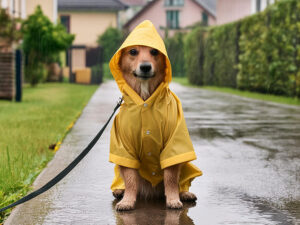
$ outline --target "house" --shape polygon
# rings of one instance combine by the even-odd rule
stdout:
[[[262,11],[270,4],[274,3],[275,0],[217,0],[216,14],[217,20],[217,24],[219,25],[235,21],[242,18],[258,12]]]
[[[58,14],[61,21],[66,27],[69,32],[76,35],[75,40],[73,44],[76,45],[97,46],[97,37],[102,34],[108,27],[119,27],[119,11],[126,9],[126,5],[117,0],[58,0]]]
[[[119,12],[126,9],[127,6],[118,0],[58,0],[58,15],[62,24],[64,25],[69,33],[75,34],[75,39],[71,48],[66,55],[65,66],[63,73],[65,77],[69,77],[72,82],[89,83],[91,82],[93,75],[93,68],[101,63],[100,54],[97,42],[99,36],[109,27],[120,27]]]
[[[182,31],[195,24],[201,22],[206,25],[213,25],[216,23],[215,8],[215,0],[152,0],[141,10],[131,19],[124,25],[124,29],[129,32],[133,30],[140,22],[147,19],[151,21],[154,25],[162,37],[166,37],[166,28],[168,31],[168,35],[171,36],[177,31]]]
[[[25,19],[34,12],[37,6],[40,5],[44,13],[52,22],[56,23],[57,19],[57,0],[46,0],[48,1],[42,0],[0,0],[0,6],[1,8],[5,8],[9,11],[10,15],[12,15],[16,18],[20,18]]]

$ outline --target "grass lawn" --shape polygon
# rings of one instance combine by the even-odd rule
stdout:
[[[174,76],[173,81],[181,84],[187,86],[195,87],[208,90],[215,91],[232,94],[244,97],[246,97],[261,100],[269,101],[284,104],[296,105],[300,106],[300,99],[296,98],[280,96],[268,94],[264,94],[255,92],[244,91],[236,89],[224,87],[208,86],[197,86],[189,83],[188,79],[185,77],[175,77]]]
[[[36,177],[54,155],[54,151],[49,149],[49,145],[58,143],[68,131],[67,127],[75,120],[96,90],[98,86],[94,85],[89,86],[63,83],[48,83],[41,84],[34,88],[27,86],[23,89],[23,102],[19,103],[1,100],[0,103],[0,209],[18,199],[26,193],[30,188],[30,186]],[[0,213],[0,224],[5,215]]]

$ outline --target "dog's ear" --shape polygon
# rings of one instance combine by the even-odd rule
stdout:
[[[165,73],[167,66],[167,61],[166,57],[163,53],[159,53],[161,54],[161,59],[160,59],[162,62],[162,66],[161,67],[162,71],[160,72]]]
[[[119,62],[118,61],[119,68],[122,68],[122,58],[124,54],[125,49],[122,49],[120,53]]]

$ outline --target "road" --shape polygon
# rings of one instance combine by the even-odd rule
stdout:
[[[49,191],[29,202],[16,208],[4,225],[61,224],[105,224],[130,225],[161,224],[170,225],[181,224],[185,225],[250,224],[300,224],[300,107],[287,106],[262,101],[258,101],[200,89],[184,87],[178,84],[171,84],[171,88],[181,99],[186,120],[198,159],[193,162],[204,172],[203,176],[194,180],[191,189],[198,197],[197,204],[184,204],[183,210],[166,210],[164,201],[146,202],[137,202],[137,210],[119,213],[114,210],[115,202],[110,190],[110,186],[113,176],[113,165],[108,162],[110,126],[104,133],[100,140],[89,154],[67,177]],[[38,188],[52,178],[81,152],[109,116],[120,94],[115,83],[111,81],[101,85],[84,110],[82,115],[64,141],[59,151],[34,183],[34,187]]]

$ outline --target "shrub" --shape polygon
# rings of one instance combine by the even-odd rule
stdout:
[[[207,29],[203,27],[198,27],[194,29],[186,36],[184,43],[184,64],[186,75],[188,78],[190,83],[191,83],[199,85],[203,85],[203,75],[204,53],[204,40],[205,34]]]
[[[264,17],[262,13],[252,16],[247,18],[242,21],[240,30],[241,34],[239,42],[240,44],[239,67],[239,71],[237,80],[239,89],[243,89],[263,92],[265,83],[264,78],[267,73],[267,59],[263,47],[265,41],[266,35],[266,29]]]
[[[241,37],[240,41],[241,51],[239,68],[238,85],[240,88],[269,93],[292,96],[299,95],[297,92],[297,82],[300,72],[299,58],[297,59],[300,48],[300,17],[299,13],[300,7],[300,3],[294,0],[280,1],[270,7],[262,13],[245,19],[241,27]]]
[[[210,28],[206,34],[200,26],[187,35],[185,46],[185,63],[190,82],[199,85],[210,85],[236,87],[240,89],[274,94],[300,97],[300,1],[294,0],[281,0],[270,6],[264,11],[231,24],[227,24]]]
[[[0,50],[3,48],[10,46],[13,42],[16,42],[20,40],[22,36],[22,35],[18,28],[18,25],[21,21],[18,19],[12,19],[7,12],[6,9],[1,9],[0,7],[0,39],[2,39],[0,44]]]
[[[98,41],[97,41],[100,46],[102,46],[103,52],[103,62],[109,62],[114,53],[115,53],[120,46],[124,38],[122,33],[119,29],[111,27],[110,27],[106,29],[106,30],[100,37],[99,35]]]
[[[172,73],[174,77],[180,77],[185,76],[184,61],[184,38],[185,34],[180,32],[178,32],[171,38],[167,38],[164,40],[168,54],[172,67]]]
[[[224,86],[236,88],[237,67],[239,47],[238,48],[239,28],[239,23],[232,23],[221,26],[211,28],[208,33],[207,37],[205,41],[204,53],[203,78],[203,84],[206,85]]]
[[[72,43],[74,39],[74,35],[68,34],[65,29],[65,27],[61,24],[53,25],[47,16],[44,15],[39,5],[35,11],[22,25],[22,31],[24,36],[23,43],[23,50],[26,56],[26,62],[25,75],[26,79],[32,84],[30,85],[35,85],[42,80],[43,76],[41,76],[40,64],[45,64],[53,61],[53,59],[57,57],[60,51],[64,50],[69,47]]]
[[[25,72],[26,80],[27,78],[30,82],[32,86],[33,86],[41,81],[46,80],[47,75],[47,71],[45,66],[43,63],[39,62],[34,62],[36,63],[31,63],[26,66],[25,68]]]

